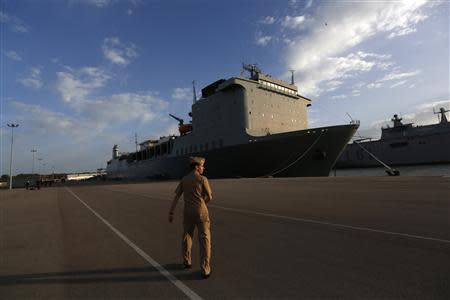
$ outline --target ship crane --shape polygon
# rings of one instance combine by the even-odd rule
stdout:
[[[175,116],[171,114],[168,115],[170,116],[179,122],[179,126],[183,125],[184,124],[184,120]]]
[[[170,116],[179,122],[178,128],[181,136],[185,135],[190,132],[192,131],[192,124],[184,124],[184,120],[171,114],[168,115]]]

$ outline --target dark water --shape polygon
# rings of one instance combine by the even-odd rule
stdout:
[[[400,171],[400,176],[450,176],[450,164],[438,164],[436,165],[427,165],[405,166],[394,166],[393,168]],[[330,176],[348,176],[387,176],[386,172],[384,167],[377,167],[373,168],[363,168],[341,169],[336,170],[336,174],[333,170],[330,174]]]

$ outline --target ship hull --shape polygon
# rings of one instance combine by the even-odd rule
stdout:
[[[436,134],[408,137],[403,139],[389,140],[382,140],[366,142],[359,142],[359,145],[354,143],[348,145],[336,164],[336,168],[356,168],[381,166],[381,164],[360,147],[362,147],[367,150],[384,163],[390,166],[407,165],[450,163],[450,131],[442,131]]]
[[[338,158],[358,127],[356,124],[333,126],[276,134],[260,137],[248,136],[248,143],[224,147],[204,152],[198,152],[183,156],[169,156],[153,159],[130,162],[126,160],[113,159],[107,167],[107,177],[112,178],[135,179],[179,179],[189,171],[188,156],[202,156],[206,158],[206,166],[205,175],[211,178],[230,178],[271,176],[278,177],[321,176],[328,176]]]

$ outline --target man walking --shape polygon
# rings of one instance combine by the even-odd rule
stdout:
[[[190,164],[192,171],[182,178],[175,191],[175,195],[169,213],[169,222],[173,223],[173,213],[180,197],[184,193],[184,207],[183,236],[182,247],[183,261],[185,268],[191,268],[192,262],[192,254],[191,256],[192,243],[195,227],[197,227],[200,247],[200,265],[203,278],[208,278],[211,273],[210,261],[211,255],[211,241],[209,213],[206,204],[212,200],[212,192],[207,178],[203,175],[205,159],[201,157],[190,157]]]

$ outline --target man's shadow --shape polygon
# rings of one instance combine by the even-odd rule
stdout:
[[[0,286],[31,284],[44,284],[67,283],[77,283],[81,284],[86,283],[115,282],[157,282],[170,280],[155,268],[150,266],[148,267],[140,267],[122,268],[104,269],[82,270],[63,272],[32,273],[26,274],[0,275]],[[184,270],[182,264],[166,264],[161,266],[181,281],[201,280],[201,276],[199,271]]]

